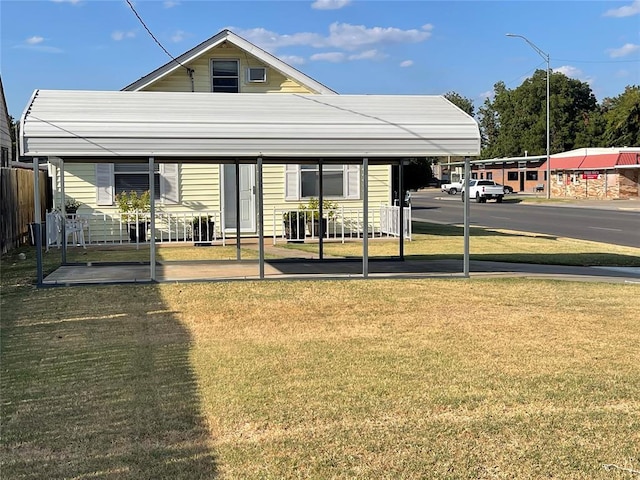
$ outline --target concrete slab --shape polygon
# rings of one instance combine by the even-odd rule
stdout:
[[[640,271],[633,269],[564,266],[472,261],[470,265],[470,278],[493,277],[529,277],[587,281],[622,282],[640,282]],[[222,281],[231,280],[259,280],[259,266],[257,261],[222,261],[218,262],[169,262],[156,265],[156,282]],[[45,286],[60,286],[114,283],[151,282],[149,265],[138,264],[104,265],[94,263],[90,265],[62,266],[44,279]],[[292,259],[288,260],[272,260],[265,262],[265,279],[330,279],[362,278],[362,260],[337,260]],[[461,260],[374,260],[370,260],[368,270],[370,278],[423,278],[428,277],[463,278],[463,264]]]

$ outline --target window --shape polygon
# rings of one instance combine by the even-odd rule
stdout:
[[[486,178],[490,180],[494,179],[493,178],[493,172],[487,172],[486,174]]]
[[[526,180],[535,181],[539,180],[538,179],[538,172],[536,171],[527,171],[526,174]]]
[[[141,193],[149,189],[149,180],[148,163],[128,164],[96,163],[95,168],[96,198],[96,204],[100,206],[113,206],[115,194],[133,190]],[[154,179],[155,199],[160,199],[163,204],[180,204],[180,164],[163,163],[154,165],[155,169]]]
[[[325,197],[344,197],[344,167],[340,165],[323,166],[323,192]],[[301,198],[319,197],[318,186],[318,181],[319,169],[317,165],[300,165],[301,187]]]
[[[248,82],[254,82],[261,83],[266,82],[266,67],[249,67],[247,70],[247,76]]]
[[[330,198],[359,199],[360,167],[356,165],[323,165],[323,196]],[[301,165],[287,164],[285,168],[285,194],[286,200],[298,200],[313,197],[319,197],[318,183],[319,169],[318,165]]]
[[[518,179],[518,172],[516,171],[509,171],[507,174],[507,179],[511,181],[517,181]]]
[[[148,164],[114,164],[114,175],[115,195],[127,191],[135,191],[140,194],[149,189],[149,173]],[[156,200],[160,199],[160,181],[159,164],[154,164],[154,185],[155,193],[154,197]]]
[[[236,60],[211,60],[212,76],[212,91],[214,92],[239,93],[239,62]]]

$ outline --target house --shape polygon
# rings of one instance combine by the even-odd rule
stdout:
[[[11,124],[3,88],[1,77],[0,78],[0,167],[9,167],[13,159],[13,152],[10,128],[11,128]]]
[[[264,95],[303,95],[336,96],[336,92],[309,77],[260,48],[228,30],[224,30],[216,35],[124,88],[124,92],[174,93],[183,92],[195,95],[216,95],[223,103],[225,95],[233,93]],[[253,236],[257,233],[256,194],[256,171],[255,164],[226,162],[216,164],[198,163],[165,163],[156,163],[154,179],[156,210],[168,214],[202,212],[217,217],[217,233],[222,233],[220,226],[226,231],[236,232],[236,212],[240,212],[240,227],[243,235]],[[60,177],[59,163],[52,159],[52,175],[56,180],[56,196],[61,203],[62,189],[66,199],[72,198],[81,202],[78,214],[117,215],[116,194],[132,190],[142,192],[149,189],[148,165],[144,163],[93,162],[66,164],[63,183]],[[265,212],[292,209],[318,195],[319,164],[283,164],[264,166]],[[323,166],[323,196],[345,207],[362,204],[359,185],[360,165],[331,163]],[[369,170],[370,180],[369,201],[373,204],[391,204],[391,165],[372,165]],[[281,229],[281,221],[267,224],[268,234]],[[236,182],[240,189],[239,195],[235,194]],[[96,239],[103,233],[94,230]],[[198,122],[195,111],[191,120]],[[292,130],[303,126],[291,125]],[[240,210],[236,205],[240,198]],[[273,111],[274,116],[282,113]]]

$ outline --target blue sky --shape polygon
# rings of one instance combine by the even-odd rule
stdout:
[[[265,49],[317,80],[342,94],[442,94],[452,90],[474,101],[479,107],[498,81],[504,81],[508,88],[515,88],[538,68],[545,69],[545,60],[522,39],[505,37],[506,32],[523,35],[550,56],[552,69],[589,83],[598,101],[621,94],[626,85],[640,85],[640,0],[613,1],[429,1],[323,0],[255,1],[135,0],[134,7],[157,38],[172,55],[177,56],[226,28]],[[19,118],[35,89],[118,90],[170,60],[145,30],[124,0],[0,0],[0,69],[10,114]]]

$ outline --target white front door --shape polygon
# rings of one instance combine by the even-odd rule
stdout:
[[[251,164],[239,164],[240,192],[240,227],[242,232],[256,232],[255,194],[255,165]],[[223,171],[223,199],[225,222],[225,229],[235,232],[236,226],[236,196],[235,192],[236,186],[236,165],[222,165]]]

